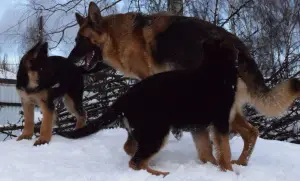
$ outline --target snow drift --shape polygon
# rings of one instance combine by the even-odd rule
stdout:
[[[151,167],[159,169],[163,171],[170,171],[170,174],[164,178],[151,175],[145,171],[134,171],[128,167],[129,158],[123,150],[123,145],[126,139],[127,132],[122,129],[115,129],[101,131],[89,137],[77,140],[71,140],[63,138],[59,136],[54,136],[50,144],[36,147],[32,147],[34,140],[25,140],[18,142],[11,140],[5,141],[0,143],[1,156],[0,169],[0,173],[1,181],[73,181],[154,181],[158,180],[171,181],[260,181],[295,181],[300,179],[300,145],[293,144],[285,142],[265,140],[259,138],[256,146],[248,166],[243,166],[233,165],[234,172],[221,172],[218,168],[211,164],[202,164],[197,158],[197,153],[191,137],[189,133],[184,133],[182,140],[176,141],[174,137],[169,136],[169,142],[166,146],[160,153],[156,155],[150,163]],[[232,157],[237,159],[241,152],[243,143],[241,137],[235,137],[230,141],[231,145]]]

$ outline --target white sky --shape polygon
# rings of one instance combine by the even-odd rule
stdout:
[[[18,10],[22,8],[21,7],[16,5],[16,1],[2,0],[2,2],[0,4],[0,33],[1,33],[14,24],[18,22],[17,21],[21,15],[20,11]],[[3,53],[8,53],[10,57],[11,56],[17,56],[16,47],[17,47],[15,42],[14,41],[14,40],[8,38],[8,36],[6,35],[1,34],[0,37],[0,54],[3,55]],[[19,2],[23,0],[18,1]]]
[[[19,43],[20,39],[15,35],[24,32],[24,28],[26,23],[20,28],[16,27],[14,30],[9,32],[11,34],[4,33],[8,28],[18,23],[18,22],[23,15],[26,9],[25,4],[28,0],[1,0],[0,5],[0,56],[4,56],[2,55],[7,52],[10,63],[18,63],[20,54],[19,47]],[[75,20],[74,12],[70,12],[68,15],[60,13],[55,14],[55,16],[46,23],[46,29],[54,29],[61,26],[66,23]],[[61,46],[50,52],[52,54],[66,56],[69,52],[72,45],[67,46],[63,44]],[[78,25],[67,31],[69,39],[73,41],[77,32]],[[39,0],[46,6],[50,7],[49,3],[54,2],[52,1]],[[122,11],[124,3],[120,2],[117,5],[119,11]],[[58,42],[59,36],[53,38]]]

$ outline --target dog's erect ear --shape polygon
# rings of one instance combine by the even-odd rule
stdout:
[[[79,14],[80,13],[75,13],[75,15],[77,22],[80,26],[82,25],[84,21],[84,17]]]
[[[33,53],[38,52],[39,49],[42,43],[40,40],[39,42],[35,43],[37,44],[33,46],[28,52],[29,53]]]
[[[31,56],[32,54],[32,58],[36,58],[39,53],[42,43],[42,41],[39,41],[30,51],[31,54],[32,52]]]
[[[208,54],[208,52],[215,52],[217,48],[218,49],[219,48],[221,41],[222,40],[209,38],[207,40],[206,38],[203,42],[203,49],[206,54]]]
[[[39,53],[41,53],[45,55],[48,55],[48,42],[45,42],[41,45]]]
[[[228,49],[235,50],[235,47],[233,43],[228,41],[229,40],[225,40],[221,42],[220,43],[220,48]]]
[[[36,51],[34,55],[36,56],[33,58],[38,58],[36,59],[42,58],[40,59],[44,60],[44,58],[48,56],[48,42],[43,42],[45,43],[42,43]]]
[[[89,20],[93,21],[92,22],[97,24],[100,23],[101,19],[102,19],[100,10],[98,6],[93,2],[90,2],[88,12],[88,16]]]
[[[221,42],[220,47],[222,49],[228,52],[228,54],[231,54],[233,59],[237,60],[238,58],[239,51],[232,42],[228,41],[229,40],[225,40]]]

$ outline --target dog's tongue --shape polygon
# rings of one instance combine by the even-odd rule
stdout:
[[[85,64],[86,68],[88,68],[91,62],[92,57],[92,53],[88,53],[85,57]]]

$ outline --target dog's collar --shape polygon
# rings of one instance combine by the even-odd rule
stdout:
[[[52,86],[50,87],[53,88],[58,88],[60,85],[60,83],[57,83]]]
[[[34,88],[26,88],[22,87],[21,90],[26,92],[29,93],[35,93],[40,91],[44,89],[45,88],[41,88],[40,86],[38,86]],[[58,83],[57,83],[52,86],[50,87],[53,88],[57,88],[61,85]]]
[[[34,93],[38,92],[42,90],[43,89],[39,87],[33,88],[26,88],[22,87],[21,90],[26,92],[27,93]]]
[[[41,90],[39,87],[33,88],[26,88],[22,87],[21,89],[20,87],[20,90],[26,92],[28,94],[35,93]]]

